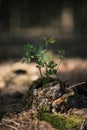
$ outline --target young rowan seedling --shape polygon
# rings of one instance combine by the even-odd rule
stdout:
[[[58,50],[58,52],[60,59],[60,61],[57,65],[54,61],[53,59],[52,61],[48,53],[48,46],[49,44],[53,44],[55,43],[55,39],[54,38],[50,38],[48,39],[45,37],[43,37],[44,43],[45,46],[40,45],[42,44],[37,44],[37,46],[32,46],[34,45],[30,44],[29,43],[24,45],[25,54],[23,60],[23,62],[31,62],[33,60],[37,63],[36,67],[37,67],[40,73],[41,78],[44,79],[44,77],[42,73],[42,70],[44,67],[45,71],[45,76],[47,80],[44,82],[49,82],[49,80],[52,75],[56,75],[57,77],[58,70],[62,60],[65,58],[65,52],[62,48],[62,50]]]

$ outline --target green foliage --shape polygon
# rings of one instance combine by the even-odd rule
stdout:
[[[49,82],[49,77],[53,75],[57,75],[58,67],[59,69],[60,64],[58,65],[52,60],[50,60],[50,58],[47,52],[47,48],[49,44],[53,44],[55,43],[55,39],[54,38],[50,38],[48,39],[44,37],[43,38],[45,46],[44,48],[41,44],[40,46],[40,44],[36,46],[34,46],[30,44],[25,44],[24,46],[25,54],[23,60],[23,62],[31,62],[33,59],[37,64],[36,66],[39,70],[41,78],[43,78],[42,72],[42,68],[45,68],[46,71],[45,76],[47,77],[48,81],[45,82]],[[64,50],[60,50],[58,51],[60,58],[60,60],[63,60],[65,56],[65,52]]]
[[[46,76],[49,77],[51,77],[49,76],[57,73],[56,70],[57,64],[54,63],[54,61],[49,61],[47,65],[46,72]]]
[[[24,46],[25,54],[23,60],[23,62],[30,62],[32,58],[33,60],[34,56],[33,57],[34,50],[34,46],[33,46],[30,44],[25,44]]]
[[[54,44],[55,43],[55,39],[51,37],[52,38],[47,39],[46,37],[43,37],[43,39],[46,45],[50,44]]]
[[[61,60],[63,60],[65,57],[65,52],[62,48],[61,50],[58,50],[59,55]]]

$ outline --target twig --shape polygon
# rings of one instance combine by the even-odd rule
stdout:
[[[35,129],[36,130],[38,130],[39,122],[39,121],[36,117]]]
[[[7,123],[8,126],[10,124],[8,123],[13,123],[15,125],[19,128],[20,128],[20,130],[21,130],[21,127],[20,123],[17,122],[13,120],[9,119],[3,119],[3,121]],[[11,124],[11,126],[12,126],[12,125]],[[14,126],[13,125],[13,127],[14,127]]]
[[[13,120],[7,119],[3,119],[3,121],[10,122],[14,123],[15,125],[19,126],[21,125],[17,122]]]
[[[83,130],[86,122],[87,122],[87,119],[84,119],[80,128],[80,130]]]
[[[80,82],[82,83],[78,83],[69,87],[68,89],[67,87],[67,90],[71,90],[73,88],[83,84],[86,84],[86,82]]]
[[[11,128],[15,130],[18,130],[18,128],[11,125],[6,124],[2,123],[0,123],[0,126],[5,126]]]

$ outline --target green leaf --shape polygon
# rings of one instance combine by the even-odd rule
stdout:
[[[35,54],[37,63],[43,67],[44,67],[44,66],[46,63],[48,59],[48,55],[45,49],[42,49],[44,48],[40,45],[38,45],[38,47],[36,49],[36,56]]]
[[[43,37],[43,39],[45,43],[45,44],[49,45],[47,44],[54,44],[55,42],[55,38],[51,38],[47,39],[46,37]]]
[[[46,71],[46,75],[49,77],[52,75],[54,75],[54,69],[50,69]]]
[[[49,43],[54,44],[55,42],[55,38],[50,38],[49,41]]]
[[[58,65],[53,62],[55,61],[49,61],[47,67],[50,68],[54,68]]]
[[[24,62],[27,61],[25,62],[30,62],[32,58],[33,60],[34,56],[34,46],[30,44],[25,44],[24,47],[25,53],[24,60],[25,58]]]
[[[65,52],[62,48],[61,50],[58,50],[59,55],[61,60],[63,60],[65,57]]]

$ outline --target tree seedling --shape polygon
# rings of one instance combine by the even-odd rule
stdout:
[[[54,60],[51,59],[48,53],[48,46],[49,44],[53,44],[55,43],[55,39],[54,38],[50,38],[48,39],[45,37],[43,37],[44,45],[43,47],[41,44],[36,44],[38,45],[34,46],[32,44],[28,44],[30,43],[24,45],[25,54],[23,58],[23,62],[28,62],[28,63],[34,60],[37,64],[36,66],[38,69],[40,73],[40,75],[43,81],[44,78],[42,72],[43,67],[46,71],[45,72],[45,76],[46,78],[44,82],[49,82],[50,77],[53,75],[59,76],[57,74],[57,73],[62,60],[65,58],[65,52],[62,48],[62,50],[58,50],[58,55],[59,53],[60,60],[58,64],[55,63]]]

